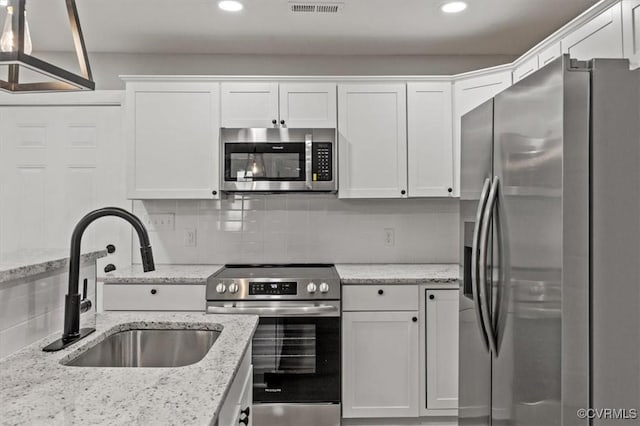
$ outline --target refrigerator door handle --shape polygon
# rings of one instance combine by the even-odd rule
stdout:
[[[496,205],[498,195],[499,179],[496,175],[493,180],[483,215],[482,223],[480,228],[479,247],[479,284],[480,306],[490,350],[497,357],[497,349],[496,338],[492,324],[488,298],[490,293],[487,290],[487,273],[489,233],[490,225]]]
[[[476,214],[476,219],[474,227],[472,245],[471,276],[471,283],[472,293],[475,309],[477,323],[479,327],[483,342],[487,350],[490,350],[489,341],[487,335],[487,331],[485,327],[485,322],[482,316],[478,281],[479,273],[478,269],[479,245],[480,230],[483,216],[487,203],[491,181],[488,177],[484,183],[481,193]]]

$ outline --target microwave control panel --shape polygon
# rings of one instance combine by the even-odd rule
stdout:
[[[333,181],[333,176],[332,164],[333,158],[333,145],[330,143],[322,143],[314,142],[312,146],[312,181]]]

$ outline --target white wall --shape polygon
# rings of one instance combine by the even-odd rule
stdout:
[[[215,201],[156,201],[134,202],[134,213],[142,217],[152,213],[175,213],[175,230],[150,232],[156,263],[193,263],[328,262],[344,263],[359,262],[383,263],[388,262],[408,263],[413,262],[457,262],[458,250],[458,201],[454,199],[352,200],[340,200],[334,195],[312,194],[290,194],[286,195],[271,195],[231,196],[227,199]],[[184,243],[185,229],[196,229],[198,244],[194,247],[186,247]],[[393,246],[385,245],[385,228],[394,228],[395,242]],[[137,240],[133,237],[134,262],[139,263]]]
[[[407,55],[385,56],[354,55],[350,56],[258,55],[136,54],[104,53],[90,53],[90,61],[97,89],[121,89],[125,86],[118,76],[132,74],[173,75],[171,74],[198,75],[431,75],[454,74],[512,62],[516,57],[505,55],[453,55],[411,56]],[[77,61],[74,54],[62,52],[39,52],[34,55],[77,72]]]

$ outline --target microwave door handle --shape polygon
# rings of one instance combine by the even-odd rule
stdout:
[[[477,323],[480,330],[481,337],[486,349],[490,350],[487,334],[482,316],[479,291],[478,280],[479,273],[478,268],[480,228],[482,223],[483,213],[486,207],[491,181],[488,177],[484,182],[480,197],[476,214],[476,219],[473,232],[471,270],[471,282],[472,294]]]
[[[313,143],[312,134],[306,134],[305,137],[305,185],[308,190],[310,190],[313,188],[312,179],[312,145]]]
[[[492,322],[489,301],[489,293],[487,289],[487,274],[489,241],[489,231],[498,195],[499,181],[497,175],[493,180],[484,213],[480,232],[479,257],[479,284],[480,302],[483,320],[488,339],[489,345],[494,356],[497,356],[497,347],[496,338]]]

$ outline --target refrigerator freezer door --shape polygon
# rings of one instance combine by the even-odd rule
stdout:
[[[471,279],[471,267],[473,254],[473,235],[477,232],[476,219],[479,204],[482,197],[483,185],[492,173],[493,109],[493,99],[483,104],[462,117],[461,149],[461,190],[460,213],[461,260],[460,271],[459,336],[459,426],[490,426],[491,386],[491,360],[486,340],[481,328],[478,305],[474,299],[473,283]]]
[[[575,412],[563,419],[563,404],[572,398],[588,403],[588,361],[588,320],[588,298],[588,231],[589,73],[584,71],[567,71],[568,58],[561,58],[495,97],[494,172],[500,182],[496,210],[502,235],[494,234],[494,253],[500,253],[493,276],[493,324],[497,339],[497,353],[493,360],[492,373],[492,426],[555,426],[580,424]],[[581,390],[565,379],[568,372],[577,373],[578,381],[585,380]],[[567,345],[573,345],[571,350],[583,352],[567,359],[563,351]],[[564,326],[572,324],[571,336],[566,335]],[[564,399],[567,390],[571,388],[571,398]],[[584,321],[574,328],[575,318]]]

